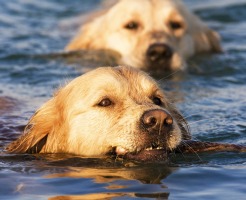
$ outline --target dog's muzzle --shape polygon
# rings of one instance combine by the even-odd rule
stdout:
[[[155,43],[151,45],[150,45],[146,52],[146,57],[148,64],[151,68],[169,68],[170,66],[170,62],[173,55],[173,51],[171,48],[171,47],[164,43]]]

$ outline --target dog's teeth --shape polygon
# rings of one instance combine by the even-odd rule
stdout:
[[[149,147],[145,149],[148,150],[146,151],[153,150],[153,148],[151,147]]]
[[[124,155],[128,152],[127,151],[125,148],[118,146],[117,148],[116,146],[116,151],[117,155]]]
[[[150,151],[151,150],[155,150],[153,149],[161,150],[165,148],[161,147],[159,147],[159,146],[155,148],[151,147],[146,148],[145,150]]]

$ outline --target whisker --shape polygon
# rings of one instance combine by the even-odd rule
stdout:
[[[203,119],[192,122],[189,123],[189,125],[190,125],[200,122],[204,121],[208,120],[206,121],[217,119],[219,118],[209,118],[207,119]]]
[[[188,144],[184,141],[186,140],[183,140],[182,143],[188,147],[198,158],[200,161],[203,161],[196,151]]]
[[[193,113],[193,114],[182,117],[185,119],[187,119],[200,113],[198,112],[197,113]]]
[[[159,82],[166,79],[175,74],[181,71],[181,69],[179,69],[170,74],[158,80],[158,82]]]
[[[207,132],[215,130],[217,131],[220,130],[216,128],[218,127],[212,127],[200,129],[200,127],[199,127],[199,131],[203,131],[201,132],[207,131]],[[192,126],[191,129],[192,129],[195,130],[193,129],[198,129],[196,126]]]
[[[198,141],[200,140],[196,137],[192,135],[192,140],[196,140]]]
[[[177,147],[183,158],[185,159],[185,156],[179,147]],[[175,151],[173,152],[175,153]],[[175,155],[176,155],[177,154],[175,154]]]

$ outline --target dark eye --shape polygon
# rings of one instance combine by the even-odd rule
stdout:
[[[102,100],[98,103],[98,106],[103,107],[107,107],[111,105],[112,105],[112,101],[110,99],[106,98]]]
[[[182,27],[182,23],[175,21],[170,21],[169,24],[170,28],[173,30],[181,29]]]
[[[132,21],[128,23],[123,27],[130,30],[137,30],[139,26],[139,24],[137,22],[133,21]]]
[[[160,98],[158,97],[154,97],[153,100],[154,104],[159,105],[159,106],[162,105],[162,102]]]

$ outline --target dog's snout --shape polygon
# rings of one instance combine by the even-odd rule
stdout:
[[[173,52],[171,48],[166,44],[162,43],[156,43],[158,44],[153,44],[148,48],[146,53],[147,59],[151,62],[155,63],[169,61],[171,58],[173,54]]]
[[[167,132],[171,129],[173,123],[173,119],[171,115],[165,111],[160,109],[154,109],[156,110],[151,110],[144,112],[141,119],[142,121],[143,126],[150,132],[156,132],[160,133],[164,131]]]

